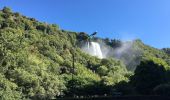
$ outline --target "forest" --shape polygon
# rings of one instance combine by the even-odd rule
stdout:
[[[116,50],[124,44],[128,44],[129,42],[124,43],[123,41],[115,39],[92,37],[91,41],[105,44],[110,50],[107,57],[101,59],[95,56],[93,56],[85,52],[81,48],[82,44],[86,42],[90,36],[84,32],[74,32],[62,29],[58,25],[37,21],[36,19],[27,17],[17,12],[12,12],[11,8],[5,7],[0,11],[0,100],[45,100],[70,97],[90,97],[99,96],[136,95],[161,95],[166,96],[170,95],[170,48],[157,49],[145,44],[139,39],[134,40],[130,47],[128,48],[128,52],[124,51],[118,58],[114,52]]]

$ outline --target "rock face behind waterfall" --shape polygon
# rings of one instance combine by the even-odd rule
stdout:
[[[87,44],[83,49],[83,50],[93,56],[95,56],[102,59],[103,57],[102,50],[101,52],[100,44],[96,42],[88,42]]]

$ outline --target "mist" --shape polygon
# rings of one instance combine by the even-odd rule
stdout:
[[[83,51],[93,56],[95,56],[101,59],[106,58],[115,58],[121,60],[126,66],[128,70],[134,71],[136,67],[140,62],[141,57],[140,59],[141,52],[138,48],[137,50],[138,47],[136,47],[135,42],[135,40],[130,40],[126,41],[123,41],[119,47],[112,47],[108,45],[105,42],[101,41],[92,42],[98,44],[98,45],[97,49],[95,46],[89,45],[87,44],[89,43],[85,43],[81,48]]]
[[[131,40],[133,41],[129,41],[122,43],[121,47],[118,48],[114,50],[114,57],[118,59],[122,60],[127,67],[128,70],[133,70],[133,71],[135,70],[137,65],[140,63],[140,58],[141,60],[140,55],[143,53],[138,49],[136,48],[138,48],[136,44],[135,46],[135,41]]]

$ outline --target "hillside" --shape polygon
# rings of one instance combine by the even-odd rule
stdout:
[[[134,40],[132,47],[128,50],[136,52],[132,55],[128,52],[124,52],[119,58],[115,57],[114,54],[107,58],[101,59],[90,55],[82,51],[79,44],[85,36],[88,36],[88,34],[81,32],[72,32],[60,29],[57,24],[49,24],[40,22],[33,18],[29,18],[18,13],[13,13],[9,8],[5,7],[0,12],[0,99],[10,100],[25,99],[51,99],[64,96],[64,97],[78,95],[93,95],[97,94],[102,95],[111,93],[114,89],[113,87],[120,82],[129,82],[129,78],[133,75],[132,69],[134,71],[136,67],[140,62],[141,60],[151,58],[156,58],[160,60],[165,64],[170,64],[170,57],[166,53],[161,50],[153,48],[144,44],[139,40]],[[104,41],[105,44],[114,51],[119,48],[118,44],[121,42],[113,41],[105,41],[105,39],[96,38],[94,41]],[[132,59],[126,64],[125,61],[130,58]]]
[[[32,18],[28,18],[17,13],[12,13],[9,8],[4,8],[0,13],[0,48],[1,73],[0,74],[2,78],[0,84],[8,89],[2,88],[2,92],[10,93],[8,98],[56,98],[54,97],[67,93],[63,93],[67,90],[67,92],[72,91],[69,85],[73,77],[75,81],[80,85],[77,86],[82,87],[102,82],[109,85],[114,84],[123,80],[127,80],[129,72],[125,68],[124,64],[117,60],[113,59],[99,59],[82,52],[80,48],[72,46],[76,43],[79,33],[60,30],[57,25],[44,23],[38,21]],[[75,71],[73,74],[72,63],[72,56],[75,52]]]

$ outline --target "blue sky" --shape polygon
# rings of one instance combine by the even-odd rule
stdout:
[[[170,0],[0,0],[0,8],[5,6],[10,7],[13,11],[18,12],[29,17],[33,17],[40,21],[50,23],[54,23],[59,25],[63,29],[79,32],[82,31],[89,33],[91,33],[97,30],[99,37],[106,37],[127,40],[136,38],[140,38],[143,42],[149,45],[159,48],[170,47]]]

